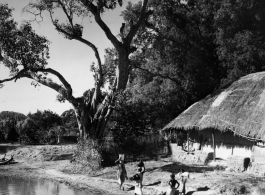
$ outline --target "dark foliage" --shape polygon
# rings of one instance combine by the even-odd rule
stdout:
[[[17,131],[16,126],[19,122],[24,120],[25,118],[26,120],[26,116],[20,113],[7,111],[4,111],[0,113],[0,140],[5,141],[13,142],[18,141],[19,137],[19,135]]]

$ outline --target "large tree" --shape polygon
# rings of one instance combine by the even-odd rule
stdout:
[[[27,78],[32,79],[35,83],[44,85],[58,92],[59,93],[58,100],[63,101],[68,100],[73,106],[76,116],[80,132],[80,136],[83,138],[89,137],[93,140],[99,140],[102,136],[107,123],[113,110],[116,94],[125,89],[128,81],[129,74],[131,69],[129,55],[136,50],[131,44],[136,33],[146,19],[147,15],[147,6],[148,0],[144,0],[138,3],[137,18],[128,22],[121,24],[120,33],[119,37],[115,36],[101,17],[102,13],[107,10],[112,10],[118,5],[122,6],[123,0],[38,0],[30,2],[24,10],[33,14],[38,15],[45,11],[49,13],[51,21],[57,31],[70,40],[74,40],[86,45],[95,52],[96,62],[96,66],[91,67],[94,72],[95,84],[94,88],[86,91],[82,97],[74,97],[72,87],[60,73],[51,68],[47,68],[47,60],[49,57],[49,42],[43,37],[36,34],[29,23],[25,23],[19,29],[13,20],[11,14],[12,10],[6,5],[0,5],[1,16],[0,21],[0,46],[1,60],[5,66],[10,69],[11,77],[0,81],[0,84],[9,81],[15,81],[22,78]],[[109,74],[105,71],[109,69],[101,61],[97,47],[89,40],[82,37],[83,26],[75,22],[75,17],[84,17],[89,16],[94,17],[95,21],[104,32],[106,36],[112,43],[118,55],[118,60],[114,75],[110,93],[102,95],[101,90]],[[68,22],[64,23],[55,18],[56,12],[64,12]],[[50,75],[56,76],[62,83],[57,83],[48,77]]]
[[[180,113],[188,106],[209,94],[213,92],[218,86],[222,77],[224,77],[223,68],[220,64],[216,51],[217,45],[215,42],[215,35],[216,29],[214,25],[214,15],[218,8],[218,1],[200,0],[202,1],[187,1],[190,3],[184,4],[179,1],[165,0],[153,0],[150,4],[153,10],[152,17],[145,24],[145,29],[141,28],[138,32],[134,41],[138,46],[138,51],[134,53],[132,60],[133,71],[130,76],[131,80],[130,84],[128,88],[132,94],[131,101],[137,104],[139,102],[148,105],[146,111],[150,105],[157,108],[150,115],[154,114],[153,120],[158,120],[155,124],[157,128],[161,128]],[[135,17],[135,13],[132,5],[131,9],[127,9],[122,13],[125,20]]]

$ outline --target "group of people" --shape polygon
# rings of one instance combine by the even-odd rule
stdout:
[[[136,182],[135,189],[135,195],[140,195],[144,194],[142,192],[143,183],[142,185],[143,179],[143,175],[145,171],[145,166],[142,160],[140,160],[140,161],[137,165],[137,173],[130,178],[130,180],[132,180]],[[118,165],[117,177],[120,189],[124,190],[123,184],[125,181],[126,178],[128,180],[127,172],[124,164],[124,160],[120,157],[119,159],[115,161],[116,162],[114,163]]]
[[[175,175],[173,173],[170,175],[170,179],[168,183],[169,185],[169,189],[162,195],[175,195],[176,193],[176,189],[179,188],[179,195],[185,195],[186,191],[186,184],[187,180],[189,177],[189,173],[182,169],[180,173],[179,174],[180,178],[180,182],[179,182],[175,179]],[[132,180],[136,182],[135,189],[135,195],[141,195],[143,194],[142,190],[143,184],[142,185],[144,172],[146,171],[144,163],[141,159],[140,161],[137,165],[137,173],[130,178],[130,180]],[[123,184],[127,179],[128,181],[127,172],[124,163],[124,161],[120,156],[119,159],[115,161],[115,163],[118,167],[117,176],[120,190],[124,190]]]

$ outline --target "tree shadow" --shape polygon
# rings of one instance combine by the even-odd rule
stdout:
[[[159,181],[149,184],[143,185],[146,186],[153,186],[157,185],[161,183],[161,181]]]
[[[177,173],[181,171],[183,169],[188,172],[203,173],[206,171],[214,171],[215,167],[211,167],[206,165],[188,165],[180,163],[179,163],[173,162],[175,163],[169,164],[158,168],[162,171]]]
[[[206,186],[204,187],[197,188],[197,191],[208,191],[210,188]]]
[[[190,191],[185,194],[186,195],[191,195],[195,192],[197,191]]]
[[[197,188],[197,190],[195,191],[190,191],[185,194],[187,195],[191,195],[195,192],[200,191],[207,191],[211,188],[209,188],[206,186],[204,187]]]
[[[18,145],[13,145],[15,146],[9,145],[0,145],[0,155],[4,155],[6,153],[11,150],[14,150],[22,146]]]
[[[130,186],[132,187],[127,188],[127,191],[135,190],[135,186]]]

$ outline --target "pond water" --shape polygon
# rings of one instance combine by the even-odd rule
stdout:
[[[72,189],[68,186],[64,184],[56,182],[52,182],[47,180],[39,179],[34,179],[27,180],[19,178],[7,177],[1,177],[0,175],[0,195],[92,195],[97,194],[95,195],[100,195],[102,194],[95,191],[93,191],[93,192],[85,190],[80,190]]]

